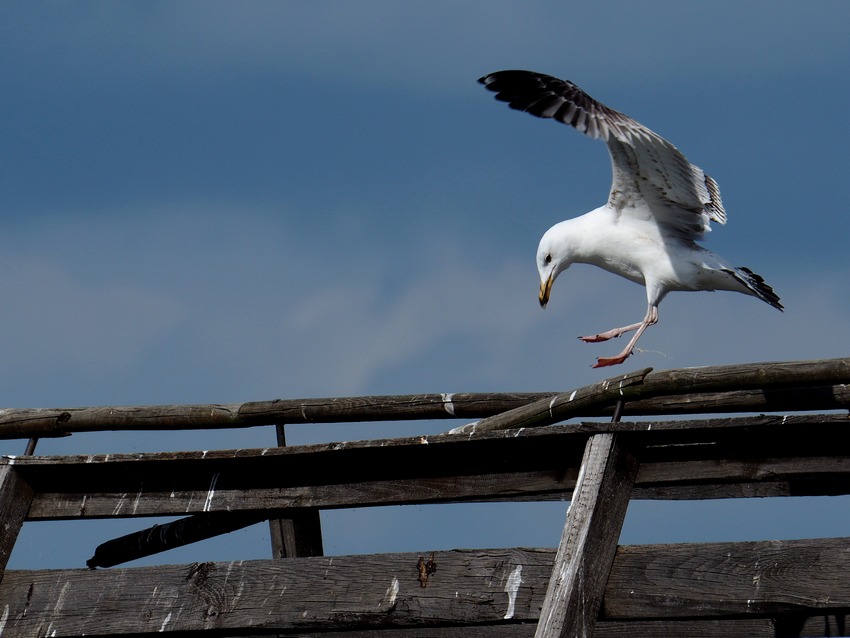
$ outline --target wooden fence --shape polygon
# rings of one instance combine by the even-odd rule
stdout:
[[[36,439],[99,430],[161,430],[275,426],[284,444],[284,424],[446,418],[478,421],[439,435],[250,450],[68,456],[9,455],[0,460],[0,636],[141,636],[149,634],[235,636],[395,637],[714,636],[774,637],[847,635],[845,616],[850,610],[850,546],[846,538],[762,542],[617,546],[629,499],[691,499],[850,494],[850,460],[847,453],[850,359],[634,372],[560,394],[456,394],[269,401],[227,405],[0,410],[0,438]],[[323,557],[319,512],[325,509],[404,504],[572,500],[558,549],[476,549],[362,556]],[[96,548],[85,570],[4,570],[24,521],[179,515],[183,518],[110,541]],[[127,561],[269,519],[275,559],[105,569]],[[630,416],[672,415],[688,418],[629,421]]]

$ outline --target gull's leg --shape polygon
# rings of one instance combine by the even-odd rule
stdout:
[[[622,352],[618,355],[614,357],[598,358],[596,364],[592,367],[596,368],[620,364],[624,362],[632,353],[637,342],[642,334],[648,327],[658,322],[658,309],[657,305],[651,305],[643,321],[623,329],[618,329],[622,332],[613,336],[617,336],[635,328],[636,332]]]

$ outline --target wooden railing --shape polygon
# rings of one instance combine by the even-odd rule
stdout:
[[[229,405],[0,410],[0,438],[34,439],[85,431],[277,426],[281,446],[268,449],[70,456],[24,456],[0,458],[0,570],[4,568],[24,521],[177,515],[184,518],[102,544],[88,561],[90,568],[106,567],[270,519],[277,560],[90,570],[10,570],[0,575],[0,636],[189,634],[210,629],[214,636],[296,635],[333,637],[512,636],[765,636],[840,635],[850,603],[847,538],[743,543],[617,546],[623,515],[630,499],[689,499],[850,494],[850,459],[847,446],[850,358],[825,361],[757,364],[652,372],[644,369],[563,393],[503,394],[458,394],[268,401]],[[326,509],[406,504],[553,500],[572,500],[561,543],[557,550],[481,549],[323,558],[319,512]],[[285,447],[284,424],[440,418],[479,419],[445,434],[367,441]],[[777,412],[781,414],[633,421],[631,416],[722,413]]]

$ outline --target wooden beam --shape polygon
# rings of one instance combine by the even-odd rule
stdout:
[[[834,617],[816,617],[805,621],[804,627],[816,630],[808,633],[798,632],[794,634],[779,633],[772,619],[764,618],[724,620],[716,619],[707,620],[598,622],[594,634],[594,638],[714,638],[720,636],[733,636],[737,638],[796,638],[800,636],[835,636],[844,635],[834,630],[844,625]],[[371,630],[298,632],[298,638],[532,638],[536,628],[536,623],[525,623],[451,626],[421,628],[411,627]]]
[[[0,439],[66,436],[74,432],[114,430],[166,430],[234,428],[284,423],[329,423],[426,419],[482,419],[538,401],[548,401],[560,393],[553,391],[540,393],[465,393],[272,400],[230,404],[0,409]],[[771,362],[662,371],[647,375],[645,382],[625,392],[632,414],[674,414],[712,411],[712,400],[702,400],[701,395],[729,393],[722,405],[722,411],[821,409],[847,408],[850,404],[850,358],[827,360],[792,362]],[[571,410],[562,413],[562,418],[597,416],[610,413],[613,401],[574,403]]]
[[[530,583],[542,583],[552,565],[550,552],[497,550],[487,551],[433,552],[437,568],[423,588],[417,566],[420,555],[430,559],[431,553],[321,557],[150,567],[129,569],[11,572],[0,586],[0,601],[9,608],[2,638],[44,635],[58,636],[144,634],[217,630],[216,635],[297,631],[421,627],[454,623],[469,625],[535,621],[542,595],[533,589]],[[525,582],[520,584],[512,574],[521,573]]]
[[[380,629],[380,636],[525,637],[530,634],[513,633],[513,628],[536,623],[554,561],[554,550],[483,549],[433,552],[437,568],[422,588],[417,567],[420,556],[429,559],[432,552],[210,563],[102,570],[9,571],[0,585],[4,638],[28,638],[43,635],[71,636],[141,635],[212,630],[216,636],[255,636],[282,633],[317,637],[326,631],[336,638],[364,638]],[[608,581],[596,636],[661,638],[730,635],[758,638],[790,637],[792,628],[805,628],[799,635],[838,635],[842,615],[850,613],[850,574],[846,556],[850,538],[774,542],[625,546],[617,552]]]
[[[85,562],[88,568],[111,567],[196,542],[234,531],[265,521],[267,517],[265,514],[252,512],[218,512],[210,514],[201,514],[183,518],[135,532],[113,539],[98,545],[93,556]]]
[[[574,491],[537,628],[534,638],[561,638],[592,635],[639,465],[638,461],[621,434],[606,433],[592,436],[588,441],[578,480]]]
[[[708,414],[759,412],[784,412],[850,409],[850,384],[845,383],[829,384],[802,384],[770,391],[759,388],[743,390],[732,389],[714,392],[680,393],[642,399],[634,399],[629,402],[629,414],[633,416]],[[609,405],[600,410],[599,416],[610,414],[612,409]],[[595,413],[581,416],[597,416]]]
[[[280,448],[201,452],[16,458],[16,467],[36,492],[28,520],[176,515],[314,508],[318,509],[420,503],[569,499],[588,436],[606,432],[634,433],[644,447],[634,498],[682,499],[850,494],[850,468],[841,452],[848,422],[844,415],[809,415],[801,416],[771,416],[684,421],[601,423],[592,422],[458,437],[445,435]],[[269,511],[269,516],[286,516],[283,511]]]
[[[562,468],[536,471],[403,479],[371,480],[352,485],[338,484],[293,486],[272,489],[245,487],[216,490],[215,497],[207,504],[208,490],[149,490],[142,485],[135,491],[61,491],[61,485],[37,494],[27,520],[86,519],[112,517],[136,517],[210,512],[265,511],[272,517],[287,517],[292,508],[334,509],[339,508],[440,503],[570,500],[579,465],[565,464]],[[725,464],[710,459],[642,464],[633,497],[641,500],[686,500],[732,498],[839,495],[850,493],[850,470],[846,457],[841,455],[827,458],[807,458],[797,462],[786,459],[742,458]]]
[[[14,464],[14,458],[11,463],[0,466],[0,579],[2,579],[10,556],[33,499],[34,492],[30,486],[21,476]]]
[[[622,546],[618,550],[606,589],[603,614],[608,619],[626,619],[656,614],[659,618],[716,617],[740,615],[799,615],[798,620],[815,614],[810,612],[819,608],[824,616],[832,610],[850,609],[850,562],[848,558],[850,538],[832,539]]]
[[[553,424],[582,413],[614,405],[622,398],[626,389],[641,385],[652,369],[645,369],[628,373],[568,392],[545,398],[452,430],[453,434],[462,434],[519,428],[536,427]]]
[[[766,396],[780,396],[788,389],[807,385],[840,384],[850,383],[850,358],[820,361],[748,364],[677,369],[652,373],[651,368],[635,371],[550,398],[543,399],[453,430],[457,434],[463,433],[549,425],[571,418],[602,410],[612,410],[618,399],[628,400],[630,407],[634,401],[674,397],[687,387],[689,394],[755,390]]]
[[[27,520],[57,520],[119,517],[176,516],[209,512],[266,511],[271,518],[287,518],[300,508],[325,509],[395,505],[526,500],[565,500],[569,495],[578,469],[567,468],[566,472],[560,471],[503,473],[491,475],[373,480],[350,484],[301,485],[276,488],[242,486],[216,489],[213,498],[209,499],[210,490],[187,489],[163,490],[142,485],[132,492],[82,490],[64,491],[57,485],[49,491],[38,493]]]
[[[75,432],[207,429],[238,428],[272,425],[276,423],[330,423],[432,419],[478,418],[498,413],[557,393],[455,393],[326,398],[288,399],[227,404],[89,407],[77,408],[25,408],[0,410],[0,439],[67,436]]]
[[[464,476],[424,479],[372,481],[354,486],[336,485],[307,486],[269,490],[245,488],[218,491],[207,512],[266,511],[270,517],[287,517],[300,507],[324,509],[438,503],[549,501],[570,499],[577,474],[577,466],[561,470],[503,473],[486,476]],[[671,500],[838,495],[850,493],[850,472],[846,457],[838,456],[827,459],[805,459],[798,464],[760,459],[741,459],[727,465],[708,460],[672,464],[656,463],[641,466],[633,497],[642,500]],[[27,520],[58,520],[118,517],[126,518],[165,515],[181,516],[191,512],[203,513],[207,493],[200,491],[144,491],[132,493],[100,492],[46,492],[36,494]],[[710,478],[698,481],[697,475]]]

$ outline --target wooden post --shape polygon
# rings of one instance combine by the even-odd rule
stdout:
[[[562,638],[578,636],[591,636],[599,612],[604,591],[615,554],[622,525],[639,465],[637,458],[624,443],[623,434],[605,433],[591,436],[587,443],[578,479],[567,515],[567,520],[556,556],[555,563],[541,612],[535,638]]]
[[[34,491],[26,481],[21,478],[11,459],[5,464],[0,467],[0,579],[1,581],[9,558],[25,518],[28,512],[34,496]]]
[[[273,519],[269,521],[273,558],[279,559],[293,557],[323,556],[323,549],[320,518],[318,509],[304,509],[302,510],[293,510],[290,516],[284,519]],[[286,447],[284,424],[279,422],[276,426],[277,441],[279,446]]]

